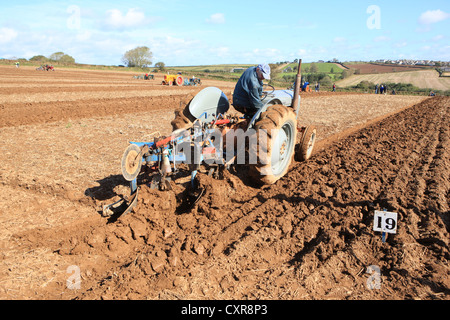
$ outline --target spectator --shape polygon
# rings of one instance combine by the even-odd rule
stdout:
[[[378,84],[376,84],[375,89],[375,94],[378,94],[378,88],[379,88]]]
[[[333,92],[337,91],[336,90],[336,86],[334,82],[333,84]]]

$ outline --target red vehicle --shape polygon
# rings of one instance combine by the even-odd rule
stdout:
[[[54,67],[51,65],[43,65],[37,68],[36,69],[36,70],[41,71],[54,71]]]

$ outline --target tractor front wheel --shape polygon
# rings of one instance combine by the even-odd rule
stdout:
[[[305,129],[300,142],[296,149],[295,156],[295,160],[298,161],[305,161],[309,159],[311,157],[315,143],[316,139],[316,134],[317,130],[315,126],[310,126]]]

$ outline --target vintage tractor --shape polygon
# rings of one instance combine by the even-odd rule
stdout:
[[[190,85],[194,85],[194,86],[203,84],[201,83],[201,79],[199,78],[194,77],[190,79],[189,80]]]
[[[184,79],[184,84],[182,85],[187,86],[195,86],[203,84],[201,83],[201,79],[199,78],[194,77],[189,79],[187,78]]]
[[[184,82],[184,80],[180,73],[173,75],[170,74],[164,75],[164,80],[162,81],[162,85],[172,85],[183,86]]]
[[[305,82],[305,84],[304,82],[301,88],[303,92],[312,92],[312,90],[311,90],[309,82]]]
[[[46,65],[41,65],[40,67],[36,68],[36,70],[41,71],[53,71],[55,70],[53,66],[52,65],[48,65],[48,64]]]
[[[194,77],[189,79],[184,79],[184,84],[182,85],[187,86],[195,86],[203,84],[201,83],[201,79],[199,78]]]
[[[135,79],[151,80],[155,79],[153,74],[149,74],[148,73],[144,74],[135,76],[132,77]]]
[[[217,87],[207,87],[194,96],[187,99],[186,106],[175,112],[175,119],[171,122],[173,131],[169,136],[155,136],[153,141],[141,142],[130,142],[123,155],[121,163],[122,176],[130,183],[130,196],[110,205],[103,206],[103,216],[109,216],[116,214],[122,215],[130,212],[137,202],[138,190],[137,177],[142,171],[149,175],[149,185],[153,188],[161,190],[171,189],[171,183],[177,178],[177,174],[183,166],[187,169],[190,180],[191,195],[197,199],[202,195],[202,190],[196,190],[195,178],[201,166],[205,166],[209,175],[220,176],[218,172],[229,169],[233,165],[244,166],[249,175],[259,184],[273,184],[286,174],[294,156],[299,161],[307,160],[311,156],[316,137],[316,130],[315,126],[303,127],[298,125],[300,102],[300,73],[299,71],[294,90],[276,90],[270,86],[271,90],[265,90],[262,97],[263,107],[251,117],[226,114],[230,107],[229,98]],[[301,135],[297,145],[297,134]]]

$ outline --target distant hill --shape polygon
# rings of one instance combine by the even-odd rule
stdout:
[[[350,64],[345,63],[344,65],[349,68],[359,72],[361,74],[369,74],[388,73],[399,72],[412,71],[416,71],[428,69],[433,69],[433,67],[419,66],[408,65],[390,64],[365,63],[358,63],[354,64],[350,63]]]
[[[353,75],[336,83],[337,86],[342,87],[356,86],[358,84],[363,81],[368,81],[375,84],[388,83],[409,83],[419,88],[427,89],[426,88],[437,90],[450,90],[450,77],[439,77],[439,73],[435,70],[429,69],[427,70],[423,70],[415,71],[386,73]]]

